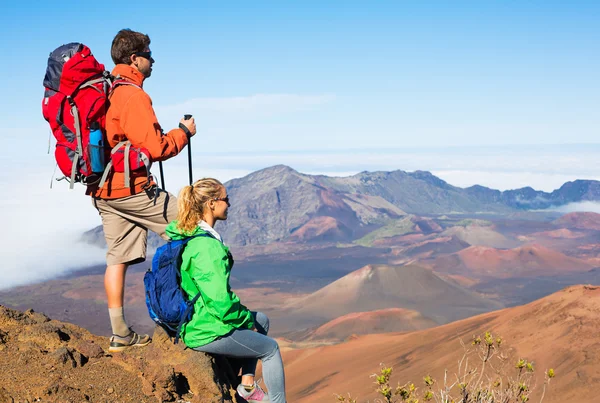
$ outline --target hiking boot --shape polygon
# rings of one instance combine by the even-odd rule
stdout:
[[[259,385],[255,382],[251,391],[247,391],[244,385],[240,384],[237,388],[237,392],[243,399],[249,403],[262,402],[270,402],[268,395],[261,389]]]
[[[122,337],[117,335],[113,335],[110,339],[110,345],[108,351],[111,352],[121,352],[126,349],[130,347],[137,346],[145,346],[151,342],[151,338],[146,334],[140,335],[132,330],[128,336]]]

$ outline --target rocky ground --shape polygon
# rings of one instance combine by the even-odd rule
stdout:
[[[241,402],[233,394],[236,378],[229,362],[187,349],[180,343],[176,346],[161,329],[156,328],[151,345],[141,348],[132,348],[124,353],[107,354],[109,340],[105,337],[96,336],[81,328],[71,324],[52,320],[45,315],[31,310],[23,312],[10,309],[0,305],[0,399],[0,403],[65,402],[109,402],[113,403],[174,402],[184,403]]]

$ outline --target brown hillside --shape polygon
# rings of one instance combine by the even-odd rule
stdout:
[[[588,271],[594,266],[585,261],[565,255],[559,252],[537,244],[531,244],[516,248],[507,250],[496,249],[491,247],[475,246],[470,247],[451,255],[440,257],[434,261],[433,269],[442,273],[459,274],[477,278],[486,277],[500,278],[546,276]]]
[[[326,216],[321,216],[313,218],[292,233],[288,240],[297,241],[321,241],[345,239],[350,239],[352,231],[339,222],[335,218]]]
[[[212,402],[232,402],[229,380],[234,380],[227,363],[221,359],[217,362],[205,354],[184,349],[183,343],[173,344],[162,330],[156,330],[151,345],[112,355],[107,353],[108,338],[96,336],[77,326],[50,319],[44,315],[30,310],[23,313],[0,305],[0,397],[0,402],[110,402],[135,403],[173,401],[205,403]]]
[[[574,231],[564,228],[551,231],[547,231],[539,232],[527,235],[527,237],[533,237],[537,238],[539,237],[557,239],[575,239],[584,237],[586,235],[583,233]]]
[[[308,339],[314,340],[321,339],[343,340],[352,335],[360,335],[376,333],[401,332],[419,330],[433,327],[437,325],[433,320],[424,317],[417,311],[399,308],[390,308],[376,311],[351,313],[335,319],[321,326],[309,335]]]
[[[453,282],[446,281],[430,270],[416,265],[397,266],[383,265],[368,265],[341,278],[321,289],[303,298],[291,302],[285,308],[287,316],[296,323],[296,328],[311,327],[351,313],[371,311],[389,308],[401,308],[415,310],[438,323],[444,323],[499,308],[499,304],[485,299]]]
[[[566,214],[553,222],[557,226],[568,228],[573,228],[587,230],[600,230],[600,214],[591,212],[576,212],[572,213]]]
[[[539,377],[539,385],[543,380],[541,373],[549,368],[554,368],[557,374],[545,396],[544,403],[597,403],[600,392],[600,343],[598,339],[600,316],[600,287],[574,286],[526,305],[485,314],[431,329],[405,334],[387,334],[362,336],[348,342],[336,345],[288,352],[284,353],[289,400],[297,403],[310,402],[334,402],[333,394],[351,392],[362,403],[375,398],[373,380],[369,375],[378,371],[380,362],[394,367],[393,383],[403,383],[411,380],[420,385],[423,376],[428,374],[442,382],[444,369],[448,369],[451,377],[463,353],[459,343],[461,339],[468,343],[473,336],[489,330],[503,337],[507,346],[514,349],[514,357],[523,357],[533,361]],[[537,387],[530,401],[539,402],[541,389]]]
[[[441,236],[426,240],[422,242],[415,243],[403,249],[399,249],[397,253],[404,255],[414,257],[421,255],[437,254],[454,253],[469,247],[470,245],[456,237],[452,236]]]
[[[507,238],[503,235],[495,230],[494,226],[486,226],[470,225],[468,226],[457,226],[446,229],[442,234],[448,236],[453,236],[473,246],[485,246],[497,248],[506,248],[518,246],[519,242]]]

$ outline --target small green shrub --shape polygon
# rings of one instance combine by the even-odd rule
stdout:
[[[474,338],[468,347],[461,341],[464,351],[463,357],[459,362],[453,379],[448,379],[448,370],[445,371],[443,383],[437,386],[438,382],[428,375],[423,378],[423,385],[421,390],[413,383],[398,384],[395,388],[391,386],[391,376],[394,368],[381,365],[380,373],[371,375],[375,378],[376,390],[380,397],[373,402],[378,403],[421,403],[425,402],[446,403],[526,403],[530,401],[535,370],[534,363],[520,357],[512,367],[504,349],[503,339],[499,337],[494,337],[491,332],[487,332]],[[556,374],[552,368],[545,372],[542,394],[539,403],[543,401],[547,387]],[[349,393],[348,396],[336,395],[337,401],[341,403],[357,403],[358,399],[351,397]],[[469,359],[474,355],[478,358],[474,361]]]

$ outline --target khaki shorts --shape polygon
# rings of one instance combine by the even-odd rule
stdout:
[[[132,264],[143,262],[146,258],[147,236],[147,231],[150,230],[160,235],[163,239],[168,240],[165,231],[167,225],[177,217],[177,200],[173,195],[161,189],[153,188],[147,191],[134,195],[116,199],[109,199],[93,198],[93,203],[101,216],[105,238],[108,248],[106,259],[108,265],[121,264],[125,263]],[[154,191],[158,191],[158,194],[154,200]]]

